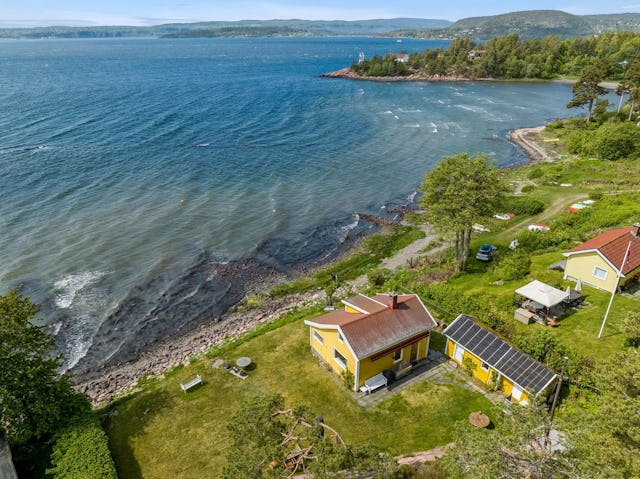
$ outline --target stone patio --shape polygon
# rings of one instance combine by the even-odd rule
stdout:
[[[499,404],[504,401],[504,394],[497,392],[489,392],[466,380],[466,378],[441,352],[435,351],[429,351],[428,359],[418,366],[409,374],[385,388],[382,388],[369,394],[361,393],[352,393],[356,402],[366,409],[370,409],[415,384],[427,380],[439,383],[456,385],[482,394],[493,402]]]

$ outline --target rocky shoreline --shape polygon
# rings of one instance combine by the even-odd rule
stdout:
[[[319,76],[323,78],[343,78],[357,80],[384,82],[403,82],[412,81],[435,82],[457,82],[480,81],[491,81],[494,79],[488,78],[481,78],[469,77],[458,75],[429,75],[418,73],[402,76],[364,76],[357,74],[348,67],[332,72],[324,73]]]

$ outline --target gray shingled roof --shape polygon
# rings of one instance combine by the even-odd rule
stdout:
[[[500,373],[510,379],[521,387],[538,393],[556,377],[554,373],[529,356],[511,346],[499,338],[495,334],[476,324],[469,315],[461,315],[443,331],[444,336],[450,339],[458,344]]]

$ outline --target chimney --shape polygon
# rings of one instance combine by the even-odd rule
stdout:
[[[639,238],[640,238],[640,222],[637,222],[632,225],[635,229],[636,227],[636,231],[631,233],[634,237]]]
[[[398,298],[397,293],[393,292],[390,292],[389,295],[391,299],[391,304],[389,305],[391,309],[397,309],[398,305]]]

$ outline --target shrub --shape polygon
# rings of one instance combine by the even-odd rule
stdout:
[[[389,279],[391,275],[391,271],[385,268],[376,268],[368,271],[367,274],[368,281],[370,285],[379,287],[384,285]]]
[[[624,158],[630,158],[637,155],[640,148],[640,129],[634,123],[607,123],[599,128],[593,140],[593,146],[594,154],[602,159],[614,161]]]
[[[594,190],[589,193],[589,198],[593,200],[600,200],[603,196],[603,191],[601,190]]]
[[[529,254],[525,253],[511,253],[502,257],[494,267],[494,276],[498,279],[508,281],[525,278],[529,274],[531,266],[531,259]]]
[[[545,175],[542,169],[538,167],[533,169],[529,172],[528,177],[530,179],[535,179],[540,178]]]
[[[345,387],[350,390],[353,388],[354,380],[354,376],[352,372],[347,369],[345,369],[340,375],[343,381]]]
[[[473,376],[473,372],[476,370],[477,366],[475,362],[469,357],[466,357],[462,362],[462,367],[466,374],[470,375],[468,376]]]
[[[100,425],[99,421],[93,414],[89,413],[72,421],[70,425],[56,434],[51,459],[53,467],[47,471],[55,479],[118,479],[114,463],[109,450],[107,437]]]
[[[519,215],[533,215],[538,214],[544,211],[546,207],[545,203],[541,200],[536,198],[532,198],[528,196],[513,196],[505,198],[504,209],[509,212]]]
[[[593,133],[589,131],[579,130],[570,132],[566,139],[566,144],[567,150],[571,153],[585,156],[589,156],[593,154],[593,148],[591,144],[591,138]]]
[[[529,193],[535,189],[535,186],[531,184],[526,184],[528,185],[523,186],[521,190],[524,193]]]

